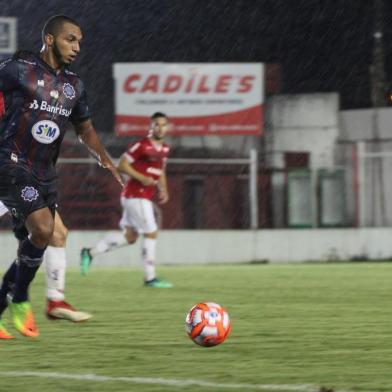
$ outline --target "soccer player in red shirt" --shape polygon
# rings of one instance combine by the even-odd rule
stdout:
[[[144,283],[146,287],[163,288],[172,288],[172,283],[157,278],[155,267],[155,253],[158,228],[154,214],[153,201],[158,191],[158,204],[165,204],[169,199],[165,170],[166,163],[169,152],[169,147],[164,141],[169,125],[167,116],[163,113],[157,112],[151,116],[151,128],[148,136],[131,145],[121,158],[117,168],[122,173],[130,177],[121,193],[121,201],[123,212],[120,224],[122,232],[108,235],[104,238],[93,248],[83,248],[81,252],[81,272],[85,276],[92,260],[95,256],[125,245],[135,243],[139,235],[143,234],[143,240],[141,252],[141,256],[144,269]]]

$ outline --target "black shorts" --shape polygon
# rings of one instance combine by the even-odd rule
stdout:
[[[57,200],[57,185],[56,180],[46,184],[39,183],[29,172],[24,169],[12,164],[0,166],[0,199],[8,209],[12,215],[13,219],[13,229],[16,237],[20,240],[24,239],[28,233],[25,227],[25,221],[30,214],[35,211],[43,208],[48,207],[54,216]]]

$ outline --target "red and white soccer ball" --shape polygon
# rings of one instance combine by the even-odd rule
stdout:
[[[211,302],[204,303],[199,303],[192,307],[186,317],[185,329],[188,335],[196,344],[206,347],[215,346],[225,341],[231,330],[231,324],[229,316],[226,310],[218,304]]]

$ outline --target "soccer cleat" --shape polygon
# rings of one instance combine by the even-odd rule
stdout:
[[[80,256],[81,257],[80,264],[80,270],[82,275],[85,276],[86,276],[93,258],[91,255],[90,250],[89,248],[82,248]]]
[[[54,320],[62,319],[67,320],[74,322],[81,322],[89,320],[93,316],[87,312],[79,311],[75,310],[71,305],[64,301],[58,301],[48,300],[45,314],[49,319]]]
[[[0,321],[0,340],[3,339],[13,339],[14,337],[8,332],[3,323],[1,319]]]
[[[29,337],[36,337],[40,334],[36,326],[30,302],[25,301],[18,303],[10,302],[9,306],[11,313],[14,326],[22,335]]]
[[[159,288],[171,288],[174,286],[170,282],[158,279],[159,278],[155,278],[148,281],[145,281],[144,284],[146,287]]]

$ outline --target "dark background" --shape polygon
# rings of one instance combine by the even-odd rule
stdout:
[[[212,0],[94,0],[57,0],[53,1],[21,0],[0,0],[0,16],[18,16],[18,41],[20,49],[40,50],[40,31],[46,19],[55,14],[66,14],[76,19],[81,25],[85,36],[80,57],[72,67],[81,76],[86,85],[97,128],[101,132],[111,132],[113,121],[113,97],[112,62],[143,62],[156,61],[179,62],[257,62],[280,63],[282,67],[282,93],[299,93],[337,91],[341,94],[341,109],[363,108],[371,105],[370,98],[369,67],[372,61],[373,27],[373,0]],[[391,46],[392,34],[392,1],[385,1],[384,20],[384,44],[387,80],[392,71]]]

